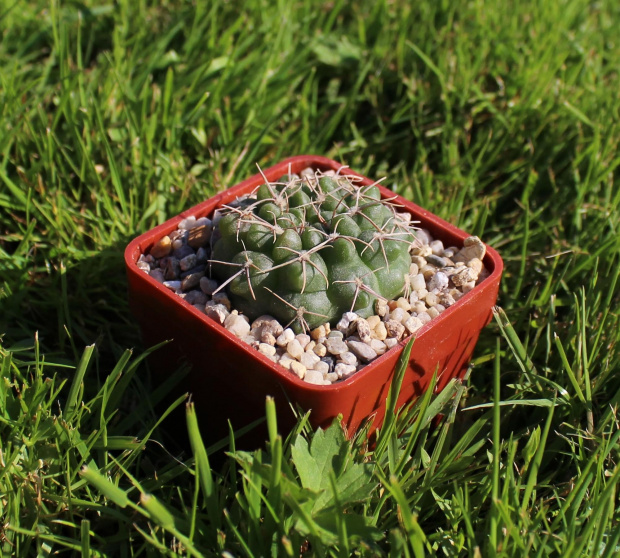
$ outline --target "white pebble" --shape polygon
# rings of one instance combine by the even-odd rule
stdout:
[[[412,317],[404,324],[408,333],[411,334],[420,329],[423,325],[422,321],[417,317]]]
[[[449,281],[448,276],[443,272],[439,271],[432,276],[429,281],[428,285],[428,289],[432,291],[432,290],[436,289],[441,290],[445,289],[448,285]]]
[[[386,346],[384,342],[377,339],[372,339],[370,345],[370,346],[376,353],[376,354],[380,356],[386,352]]]
[[[249,320],[244,316],[237,314],[230,314],[226,319],[224,323],[226,329],[238,337],[242,337],[246,335],[250,332],[250,327]]]
[[[345,334],[349,333],[351,326],[356,322],[359,317],[356,313],[352,312],[345,312],[342,316],[341,320],[338,323],[336,327],[337,330]]]
[[[313,367],[314,370],[318,371],[322,374],[325,375],[329,373],[329,364],[323,361],[318,361]]]
[[[272,356],[276,354],[276,350],[275,347],[266,343],[260,343],[258,347],[258,350],[263,354],[267,356]]]
[[[318,385],[324,385],[324,377],[322,373],[316,370],[312,369],[307,371],[304,380],[308,383]]]
[[[296,361],[296,360],[292,360],[290,364],[290,370],[294,373],[301,379],[306,379],[306,381],[310,381],[306,378],[307,374],[307,369],[304,365],[299,362]]]
[[[335,365],[334,371],[340,379],[345,379],[349,377],[356,372],[356,366],[350,365],[343,363],[339,363]]]
[[[305,350],[311,339],[309,335],[305,334],[299,334],[295,337],[301,346],[303,350]]]
[[[431,247],[433,256],[434,255],[439,256],[443,255],[444,251],[444,246],[442,241],[440,240],[435,240],[429,243],[430,248]]]
[[[302,347],[298,340],[295,338],[289,342],[286,347],[289,354],[294,358],[298,360],[304,352]]]
[[[358,363],[357,357],[351,352],[347,351],[339,355],[339,360],[345,364],[350,365],[356,366]]]
[[[422,323],[423,324],[425,324],[431,321],[431,316],[427,313],[429,312],[421,312],[423,313],[419,313],[417,317]]]
[[[295,334],[292,329],[286,327],[276,340],[276,344],[281,347],[287,346],[289,342],[295,339]]]
[[[399,340],[393,337],[389,337],[384,340],[384,343],[388,349],[389,349],[397,345],[398,341]]]
[[[315,354],[311,352],[304,352],[299,359],[301,363],[308,368],[314,368],[316,363],[320,362],[320,358]]]
[[[229,313],[225,306],[217,304],[210,304],[208,302],[204,309],[205,314],[209,317],[213,319],[220,324],[223,325]]]
[[[418,291],[422,289],[426,288],[426,282],[423,274],[419,273],[418,274],[412,277],[411,280],[411,287],[414,291]]]

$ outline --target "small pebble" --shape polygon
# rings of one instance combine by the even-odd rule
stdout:
[[[316,355],[320,357],[324,357],[327,353],[327,350],[324,344],[320,343],[319,343],[314,346],[313,351]]]
[[[312,339],[317,340],[321,338],[322,337],[326,337],[328,333],[327,328],[323,325],[318,326],[318,327],[311,331],[310,335]]]
[[[238,337],[242,337],[246,335],[250,332],[250,326],[249,322],[246,317],[238,314],[230,314],[225,320],[224,327],[233,334]]]
[[[212,295],[214,291],[218,288],[218,282],[205,276],[200,279],[199,286],[203,293],[208,295]]]
[[[179,260],[180,269],[183,271],[186,271],[196,266],[196,258],[197,260],[195,253],[191,253]]]
[[[291,357],[288,353],[284,353],[280,358],[278,362],[282,366],[287,369],[290,369],[290,366],[292,362],[297,362],[295,359]]]
[[[388,313],[389,309],[388,302],[382,299],[377,299],[375,303],[375,314],[382,318],[383,317]]]
[[[429,230],[423,229],[419,229],[414,231],[414,234],[421,244],[428,245],[433,240],[432,237],[428,231]]]
[[[174,249],[172,255],[179,260],[180,260],[190,255],[195,255],[194,249],[187,245],[183,244],[178,248]],[[196,263],[192,263],[187,269],[194,266]]]
[[[290,370],[297,375],[300,379],[304,379],[310,383],[317,383],[311,380],[312,376],[308,374],[307,368],[301,363],[294,360],[290,364]],[[323,379],[322,374],[318,373],[320,376],[321,383]],[[315,370],[310,372],[316,372]]]
[[[217,304],[221,304],[225,306],[230,312],[231,308],[231,303],[226,292],[222,291],[219,292],[212,295],[212,300]]]
[[[475,258],[483,260],[486,253],[486,247],[478,237],[473,236],[465,239],[463,243],[464,245],[457,254],[454,255],[453,260],[456,262],[467,262]]]
[[[308,368],[314,368],[316,363],[320,362],[320,358],[312,352],[305,352],[301,355],[300,362]]]
[[[160,269],[155,268],[157,269],[150,270],[148,274],[160,283],[163,283],[165,279],[164,278],[164,272]]]
[[[419,301],[413,305],[413,310],[417,313],[425,312],[427,309],[425,302],[421,301]]]
[[[144,272],[149,273],[151,268],[148,262],[144,261],[138,261],[136,264],[139,269]]]
[[[343,363],[339,363],[335,365],[334,371],[339,379],[345,379],[353,375],[356,371],[356,366]]]
[[[180,275],[180,271],[179,260],[176,258],[172,257],[167,259],[166,266],[164,270],[164,276],[167,281],[174,280]]]
[[[183,278],[181,285],[181,289],[184,291],[188,291],[198,286],[202,277],[204,276],[204,271],[192,273]],[[201,291],[196,291],[205,296]]]
[[[434,307],[432,307],[428,309],[427,312],[431,317],[431,319],[436,318],[438,315],[439,317],[439,311]]]
[[[408,315],[406,311],[399,307],[396,307],[390,314],[390,320],[401,322],[408,317]]]
[[[190,247],[197,249],[206,245],[210,239],[212,233],[212,229],[206,225],[200,225],[192,228],[189,232],[187,242]]]
[[[379,340],[384,340],[387,336],[387,330],[384,323],[380,322],[375,328],[372,333],[373,337]]]
[[[466,267],[462,267],[460,271],[452,275],[451,278],[455,286],[462,287],[466,284],[476,280],[478,278],[478,274],[473,268],[465,266]]]
[[[165,236],[161,239],[151,248],[150,253],[153,257],[159,259],[165,257],[169,255],[172,249],[172,244],[171,240],[169,236]]]
[[[428,289],[431,291],[435,289],[441,290],[445,289],[448,285],[449,281],[448,277],[444,272],[439,271],[432,276],[429,281],[428,285]]]
[[[370,346],[360,341],[355,341],[347,340],[347,344],[351,352],[356,356],[363,361],[368,362],[376,358],[377,354]]]
[[[301,346],[302,349],[305,350],[311,339],[309,335],[305,334],[299,334],[295,337]]]
[[[307,371],[304,380],[308,383],[318,385],[324,385],[324,377],[322,373],[316,370],[312,369]]]
[[[432,250],[432,255],[436,256],[440,256],[443,254],[444,250],[444,246],[442,241],[440,240],[434,240],[429,243],[429,245]],[[428,259],[427,257],[427,261],[429,261]]]
[[[363,318],[358,318],[355,322],[358,335],[362,342],[369,343],[371,339],[371,328],[368,322]]]
[[[287,346],[289,342],[295,339],[295,334],[291,328],[287,328],[283,330],[282,334],[279,335],[276,340],[276,344],[281,347]]]
[[[411,279],[411,288],[415,291],[417,291],[421,289],[426,288],[426,282],[424,277],[423,274],[419,273]]]
[[[327,362],[320,360],[320,361],[316,363],[313,367],[313,369],[318,371],[325,376],[329,373],[330,367],[330,366]]]
[[[340,339],[342,340],[344,338],[344,334],[341,332],[336,330],[329,332],[328,338],[336,339]]]
[[[171,290],[176,292],[176,291],[181,289],[181,281],[175,280],[171,280],[173,281],[164,281],[163,284],[165,287]]]
[[[430,314],[429,316],[428,312],[423,312],[418,314],[417,318],[424,324],[425,324],[432,320],[431,319]]]
[[[405,328],[409,334],[412,334],[423,326],[422,322],[417,316],[415,317],[412,316],[404,325]]]
[[[220,324],[223,325],[229,313],[225,306],[218,304],[211,304],[207,303],[204,310],[205,314],[209,317],[213,319]]]
[[[199,290],[194,290],[187,293],[186,292],[185,301],[192,305],[196,305],[200,306],[201,312],[203,309],[207,302],[207,296]]]
[[[194,216],[188,216],[188,217],[184,219],[179,222],[178,227],[181,230],[188,230],[196,226],[196,217]]]
[[[325,379],[327,383],[332,384],[338,381],[339,379],[338,375],[334,372],[330,373],[325,374]]]
[[[294,358],[299,360],[304,352],[299,340],[295,338],[289,342],[286,347],[289,354]]]
[[[377,315],[373,315],[366,319],[366,320],[371,330],[374,330],[381,322],[381,318]]]
[[[276,354],[276,348],[273,346],[269,344],[265,343],[260,343],[258,347],[258,350],[263,354],[267,356],[272,356]]]
[[[403,334],[405,330],[405,326],[399,321],[391,319],[385,323],[388,337],[393,337],[399,339]]]
[[[357,357],[352,352],[348,351],[345,352],[339,355],[339,361],[344,363],[350,365],[356,366],[358,363]]]
[[[427,257],[427,259],[428,264],[429,264],[439,268],[443,268],[445,267],[447,263],[445,258],[437,255],[431,255]]]
[[[480,274],[484,268],[483,263],[480,259],[476,258],[474,258],[467,262],[467,267],[469,267],[473,269],[476,273],[476,276]]]
[[[389,349],[397,345],[398,341],[398,339],[393,337],[389,337],[384,340],[384,343],[388,349]]]
[[[336,329],[344,334],[348,334],[352,331],[354,327],[354,323],[358,320],[359,316],[353,312],[347,312],[342,315],[341,320],[337,324]]]
[[[385,353],[387,349],[385,343],[382,341],[376,339],[372,339],[370,345],[370,346],[376,353],[379,356]]]
[[[335,355],[339,355],[347,351],[347,345],[342,339],[338,339],[333,337],[328,337],[325,342],[326,350],[331,354]]]

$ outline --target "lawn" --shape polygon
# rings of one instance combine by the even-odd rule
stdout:
[[[0,556],[92,555],[97,556],[597,556],[608,558],[620,554],[620,346],[620,94],[620,4],[611,0],[495,2],[403,1],[151,1],[81,2],[0,0]],[[482,333],[467,380],[418,401],[383,428],[373,448],[360,436],[348,442],[337,423],[325,431],[312,431],[302,417],[293,433],[279,432],[272,401],[266,401],[267,440],[255,451],[238,450],[234,431],[217,446],[205,447],[194,408],[184,397],[162,409],[163,390],[152,387],[145,356],[151,348],[143,346],[128,304],[122,250],[132,238],[223,189],[288,156],[305,153],[325,154],[371,177],[388,177],[383,184],[489,243],[502,254],[506,267],[494,320]],[[180,411],[190,445],[178,444],[169,419]],[[170,370],[170,382],[183,384],[183,371]]]

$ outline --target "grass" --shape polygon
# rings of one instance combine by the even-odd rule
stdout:
[[[164,555],[281,556],[615,556],[620,552],[619,451],[620,356],[619,333],[620,206],[619,9],[615,1],[489,2],[259,2],[43,2],[8,0],[0,3],[0,478],[0,554],[10,556],[73,554],[116,556]],[[499,249],[506,265],[495,322],[483,332],[468,380],[400,412],[384,430],[374,451],[360,437],[346,442],[337,426],[313,433],[301,417],[294,433],[279,433],[270,400],[265,403],[269,436],[261,450],[238,451],[234,432],[219,450],[205,447],[192,405],[181,398],[172,405],[185,411],[191,452],[183,453],[166,432],[168,413],[154,410],[166,389],[152,391],[137,328],[128,310],[121,252],[129,239],[196,203],[289,154],[323,153],[373,177],[387,175],[392,188]]]

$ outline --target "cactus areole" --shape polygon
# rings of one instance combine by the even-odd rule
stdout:
[[[357,177],[337,174],[330,176],[315,171],[282,176],[276,183],[267,181],[250,195],[218,210],[214,219],[216,226],[210,263],[211,273],[227,291],[234,307],[252,320],[263,314],[269,314],[298,331],[311,329],[326,322],[335,323],[345,311],[353,311],[364,317],[372,315],[376,299],[393,300],[405,291],[411,262],[410,249],[416,241],[409,213],[399,213],[398,207],[381,197],[377,185],[357,186]]]

